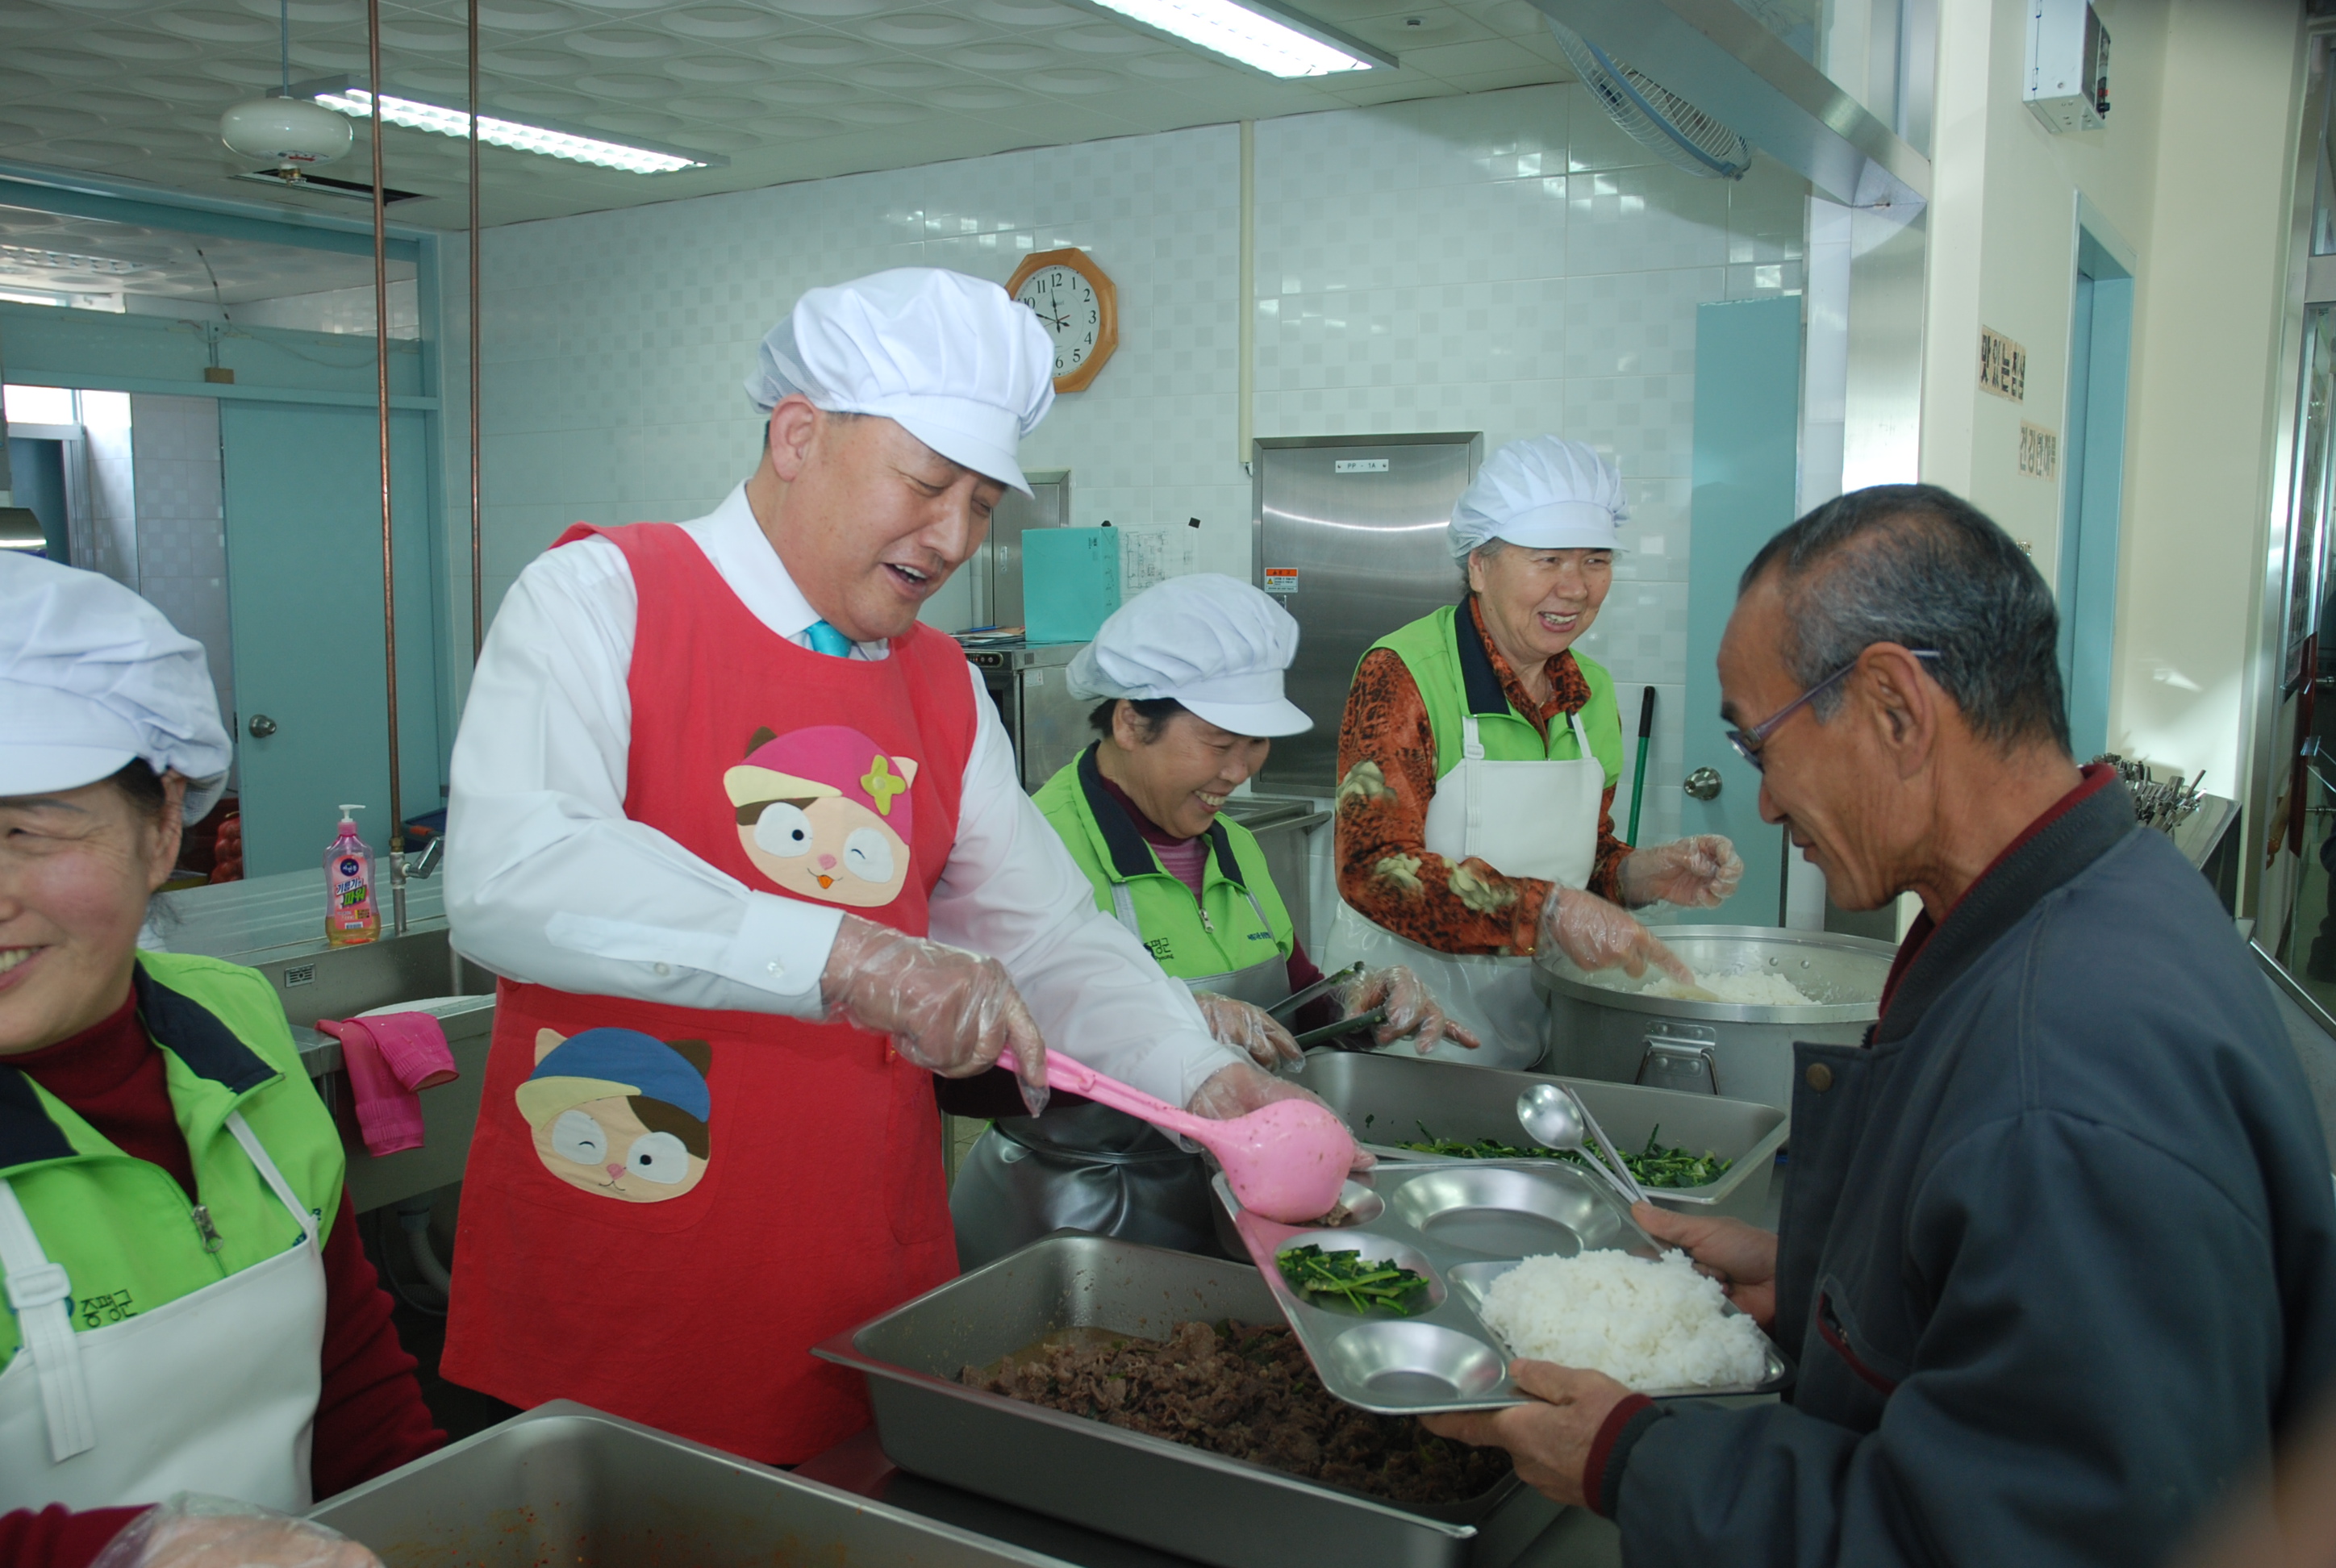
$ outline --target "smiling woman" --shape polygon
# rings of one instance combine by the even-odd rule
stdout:
[[[183,819],[216,799],[230,754],[200,648],[130,590],[92,573],[14,556],[0,558],[0,1090],[15,1111],[0,1132],[0,1272],[15,1310],[0,1326],[0,1563],[84,1563],[151,1501],[185,1487],[287,1511],[418,1456],[439,1444],[347,1205],[340,1135],[304,1071],[273,989],[257,972],[212,959],[137,950],[147,900],[174,865]],[[374,1561],[307,1538],[298,1524],[172,1521],[154,1539],[217,1528],[271,1532],[242,1561],[302,1545],[341,1568]],[[141,1562],[187,1561],[153,1547]]]
[[[1590,447],[1550,435],[1511,443],[1494,454],[1454,509],[1450,544],[1467,578],[1467,599],[1385,637],[1364,656],[1350,690],[1340,735],[1337,849],[1341,901],[1329,944],[1330,961],[1403,962],[1418,970],[1495,1051],[1487,1066],[1524,1066],[1541,1054],[1542,1032],[1528,958],[1547,939],[1588,970],[1620,965],[1636,976],[1651,961],[1686,979],[1685,970],[1620,904],[1717,904],[1742,874],[1726,839],[1693,838],[1637,852],[1615,835],[1611,812],[1623,751],[1611,677],[1575,648],[1597,618],[1612,583],[1619,521],[1628,515],[1621,473]]]

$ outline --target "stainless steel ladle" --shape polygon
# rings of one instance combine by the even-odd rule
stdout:
[[[1519,1095],[1516,1104],[1517,1119],[1527,1135],[1544,1147],[1576,1152],[1630,1203],[1646,1202],[1646,1194],[1586,1107],[1572,1094],[1555,1083],[1538,1083]]]

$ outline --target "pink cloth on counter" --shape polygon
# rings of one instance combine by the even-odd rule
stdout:
[[[361,1135],[369,1154],[376,1157],[423,1145],[424,1127],[417,1090],[453,1080],[458,1074],[440,1021],[430,1014],[408,1011],[346,1020],[318,1019],[316,1027],[340,1041]]]

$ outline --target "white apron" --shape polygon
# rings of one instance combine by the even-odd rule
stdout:
[[[1425,848],[1455,864],[1466,858],[1479,858],[1505,876],[1539,878],[1585,889],[1594,866],[1605,780],[1578,713],[1569,716],[1580,760],[1486,760],[1475,715],[1465,716],[1463,758],[1439,780],[1426,819]],[[1340,900],[1328,940],[1324,969],[1332,971],[1359,960],[1375,967],[1399,963],[1413,968],[1445,1012],[1477,1034],[1483,1046],[1475,1052],[1445,1041],[1429,1053],[1432,1057],[1496,1068],[1523,1068],[1538,1061],[1546,1047],[1545,1011],[1533,990],[1531,956],[1455,955],[1427,949],[1377,925]],[[1409,1041],[1397,1041],[1382,1050],[1410,1052]]]
[[[960,1269],[970,1271],[1057,1229],[1079,1230],[1183,1251],[1217,1252],[1208,1169],[1201,1156],[1140,1120],[1100,1104],[1090,1103],[994,1124],[974,1144],[959,1171],[950,1198]],[[1287,960],[1278,952],[1241,969],[1180,981],[1192,992],[1208,991],[1266,1008],[1289,994]],[[1114,916],[1141,942],[1145,940],[1126,886],[1112,884]],[[1260,924],[1270,928],[1254,892],[1249,898]]]
[[[0,1511],[62,1504],[78,1509],[152,1503],[181,1489],[222,1495],[287,1512],[303,1512],[312,1504],[311,1441],[320,1388],[326,1291],[315,1218],[309,1214],[239,1113],[226,1124],[298,1225],[302,1238],[282,1252],[177,1300],[106,1327],[77,1333],[71,1328],[72,1285],[63,1268],[50,1263],[12,1186],[0,1180],[0,1258],[24,1345],[0,1377]]]

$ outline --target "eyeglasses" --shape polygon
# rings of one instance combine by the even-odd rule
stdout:
[[[1789,704],[1750,729],[1730,728],[1722,732],[1738,755],[1757,771],[1766,771],[1761,753],[1767,739],[1795,713],[1844,679],[1857,667],[1858,659],[1853,659],[1815,684]],[[1944,657],[1940,650],[1909,650],[1915,658],[1936,659]]]

